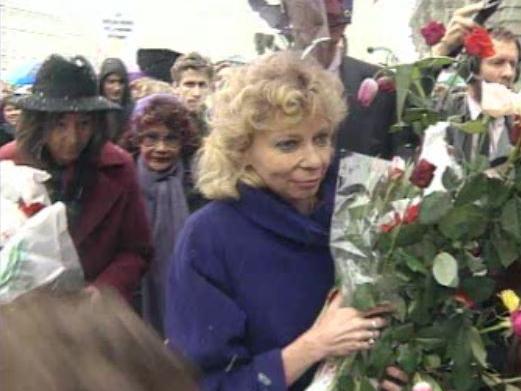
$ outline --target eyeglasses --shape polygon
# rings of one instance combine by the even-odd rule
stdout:
[[[180,139],[177,135],[169,133],[169,134],[165,136],[161,136],[158,132],[149,131],[140,135],[139,139],[141,144],[146,147],[156,147],[162,142],[165,147],[171,149],[177,149],[181,147]]]

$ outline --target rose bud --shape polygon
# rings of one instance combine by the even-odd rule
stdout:
[[[412,205],[407,208],[404,214],[403,221],[406,224],[410,224],[416,221],[419,215],[420,209],[420,204],[415,204],[417,205]]]
[[[377,79],[377,81],[379,91],[390,93],[395,92],[396,90],[396,86],[394,81],[391,77],[387,76],[383,76]]]
[[[378,85],[376,81],[372,78],[366,78],[362,82],[358,91],[357,98],[358,102],[364,107],[369,107],[374,100],[378,92]]]
[[[430,384],[426,382],[422,381],[417,383],[413,386],[412,391],[433,391],[433,390]]]
[[[429,186],[434,176],[434,173],[437,167],[424,159],[421,159],[414,169],[409,179],[415,185],[420,188],[425,188]]]
[[[433,46],[440,42],[444,35],[446,31],[445,27],[441,22],[431,21],[420,30],[420,32],[428,46]]]
[[[37,202],[36,203],[26,204],[21,198],[18,202],[18,206],[21,211],[28,217],[30,217],[34,215],[44,208],[45,208],[45,205],[41,203]]]
[[[512,329],[514,333],[517,337],[521,337],[521,310],[517,310],[512,313],[511,313],[510,317],[512,325]]]
[[[401,178],[405,171],[405,161],[401,158],[397,156],[395,156],[392,160],[388,170],[388,176],[390,180],[397,180]]]
[[[474,307],[475,306],[475,302],[469,297],[467,293],[461,290],[458,290],[453,296],[453,300],[459,303],[465,307],[466,308],[470,309]]]
[[[388,233],[395,229],[402,222],[399,214],[395,212],[393,217],[391,221],[387,223],[384,223],[380,225],[380,231],[383,232]]]

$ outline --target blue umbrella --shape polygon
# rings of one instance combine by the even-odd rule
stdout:
[[[34,59],[16,68],[9,72],[6,78],[7,82],[15,87],[34,84],[35,79],[38,71],[41,65],[41,62],[36,62]]]

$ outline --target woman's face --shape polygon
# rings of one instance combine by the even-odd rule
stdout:
[[[305,213],[310,211],[315,201],[319,188],[329,166],[333,152],[332,140],[333,131],[326,121],[320,118],[310,118],[303,121],[299,125],[283,129],[276,129],[260,132],[255,135],[252,145],[247,153],[247,162],[260,177],[268,188],[294,206],[298,210]]]
[[[81,153],[88,144],[92,137],[94,129],[94,119],[92,114],[84,113],[65,113],[53,124],[47,134],[46,141],[46,145],[52,157],[57,164],[65,166],[72,164],[76,161]]]
[[[181,151],[181,142],[176,134],[164,124],[150,125],[141,130],[139,138],[140,142],[140,153],[145,164],[151,171],[161,172],[169,169],[176,163]]]
[[[21,112],[22,111],[13,105],[9,104],[5,104],[4,108],[3,109],[3,115],[7,123],[8,123],[14,127],[16,127],[16,125],[20,116]]]

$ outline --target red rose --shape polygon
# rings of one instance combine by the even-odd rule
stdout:
[[[434,176],[434,173],[437,167],[423,158],[416,166],[411,174],[409,180],[415,185],[420,188],[425,188],[429,186]]]
[[[457,302],[461,304],[465,307],[469,309],[473,308],[475,306],[475,302],[469,297],[467,293],[461,290],[459,290],[453,295],[453,299]]]
[[[425,41],[428,46],[433,46],[437,44],[442,38],[445,34],[446,30],[444,25],[441,22],[432,21],[424,26],[420,31]]]
[[[377,83],[379,91],[390,93],[395,92],[396,90],[396,86],[394,81],[391,77],[387,76],[383,76],[377,79]]]
[[[402,223],[400,216],[396,211],[394,214],[393,220],[391,222],[382,224],[380,226],[380,231],[383,232],[388,233],[390,232],[399,225]]]
[[[37,202],[37,203],[26,204],[23,200],[19,199],[18,206],[21,211],[28,217],[30,217],[37,213],[44,208],[45,208],[45,205],[41,203]]]
[[[416,221],[419,215],[420,209],[420,204],[415,204],[417,205],[412,205],[407,208],[404,214],[403,221],[406,224],[410,224]]]
[[[358,91],[357,98],[358,102],[364,107],[369,107],[372,103],[376,96],[378,92],[378,85],[376,81],[372,78],[366,78],[362,82]]]
[[[464,39],[464,44],[467,54],[471,56],[476,56],[481,58],[485,58],[490,57],[495,55],[494,45],[486,29],[482,27],[475,27]]]

